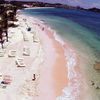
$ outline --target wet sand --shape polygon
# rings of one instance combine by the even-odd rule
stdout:
[[[53,73],[54,73],[53,76],[54,74],[53,78],[54,76],[55,88],[56,92],[56,96],[60,96],[62,93],[62,89],[63,91],[64,87],[66,87],[68,83],[67,72],[66,62],[64,54],[64,51],[61,45],[55,41],[55,45],[56,51],[58,54],[58,56],[55,63]]]
[[[54,86],[55,86],[54,89],[55,87],[56,96],[60,96],[62,93],[62,91],[64,88],[65,87],[68,85],[68,81],[67,72],[68,74],[66,64],[66,60],[64,52],[64,48],[63,47],[59,42],[55,40],[54,35],[51,31],[51,35],[50,32],[47,32],[50,39],[50,36],[53,42],[53,44],[57,54],[57,57],[54,65],[53,72]]]

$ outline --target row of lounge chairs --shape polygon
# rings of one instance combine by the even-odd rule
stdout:
[[[37,36],[35,34],[33,34],[32,39],[33,39],[33,42],[36,42],[36,43],[39,42],[39,38],[37,38]],[[28,37],[27,34],[25,34],[23,33],[23,39],[24,41],[29,41],[29,39]],[[34,32],[33,32],[34,33]]]
[[[24,59],[22,58],[17,58],[15,62],[18,68],[19,67],[25,67],[26,66],[24,62]],[[30,50],[26,45],[23,49],[23,55],[26,56],[30,56]]]
[[[24,47],[23,50],[23,55],[26,56],[30,56],[30,49],[28,47]],[[8,55],[8,57],[15,57],[16,55],[16,50],[9,50]],[[5,53],[5,50],[0,50],[0,57],[4,57]]]
[[[25,67],[24,60],[21,58],[17,58],[19,59],[16,59],[16,62],[15,60],[17,67]],[[16,55],[16,51],[14,50],[10,51],[9,52],[8,57],[15,57]],[[26,50],[28,51],[24,50],[23,54],[27,56],[29,56],[29,53],[28,52],[30,51]],[[4,52],[0,52],[0,57],[4,57]]]
[[[25,67],[26,66],[24,62],[24,59],[22,58],[17,58],[15,61],[15,62],[18,68],[19,67]],[[30,56],[30,47],[29,49],[26,45],[23,49],[23,55],[26,56]],[[9,50],[8,55],[8,57],[16,57],[16,50]],[[5,53],[4,49],[3,51],[2,49],[0,52],[0,57],[4,57]]]

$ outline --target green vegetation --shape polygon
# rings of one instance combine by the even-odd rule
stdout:
[[[16,17],[17,7],[15,5],[11,4],[7,4],[3,3],[5,4],[0,4],[0,42],[2,46],[3,49],[3,44],[4,42],[8,42],[8,28],[11,27],[15,27],[14,22],[15,21],[17,21]],[[13,22],[11,23],[9,25],[9,22]]]

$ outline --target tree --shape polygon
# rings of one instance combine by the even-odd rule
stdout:
[[[13,22],[17,19],[16,18],[17,7],[14,5],[8,4],[10,5],[6,4],[2,4],[4,5],[0,5],[0,19],[1,17],[0,24],[0,42],[2,46],[3,49],[3,44],[5,40],[4,40],[3,36],[4,37],[5,35],[7,43],[8,41],[8,28],[9,26],[14,27],[16,27],[16,25],[14,25],[14,23],[11,23],[11,25],[8,24],[8,21],[13,21]],[[5,1],[3,0],[2,0],[3,3]],[[0,2],[1,3],[1,0]]]
[[[3,22],[2,25],[3,31],[6,35],[6,40],[8,43],[8,22],[7,11],[5,10],[6,11],[2,14],[2,18]]]
[[[3,49],[3,42],[4,44],[3,36],[3,32],[1,26],[0,29],[0,42],[2,46]]]

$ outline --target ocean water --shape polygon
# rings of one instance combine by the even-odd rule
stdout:
[[[95,62],[96,61],[100,61],[100,13],[91,12],[87,11],[75,10],[70,10],[55,8],[39,8],[35,9],[27,9],[23,10],[23,13],[34,17],[38,18],[43,21],[53,29],[56,31],[56,32],[65,42],[70,43],[70,44],[75,50],[77,54],[82,60],[80,60],[80,66],[79,66],[85,76],[87,80],[88,85],[89,85],[91,90],[94,90],[92,91],[91,92],[91,96],[87,94],[87,99],[82,99],[85,100],[100,100],[100,90],[96,90],[95,87],[91,87],[90,84],[90,82],[91,80],[95,82],[96,85],[100,86],[100,72],[95,70],[94,70],[93,66]],[[67,94],[64,92],[67,96],[65,96],[65,99],[57,99],[60,100],[77,100],[79,99],[72,98],[70,92],[67,91],[72,91],[71,89],[69,90],[69,87],[67,87],[63,90],[68,92],[67,93]],[[77,92],[79,92],[78,90]]]

